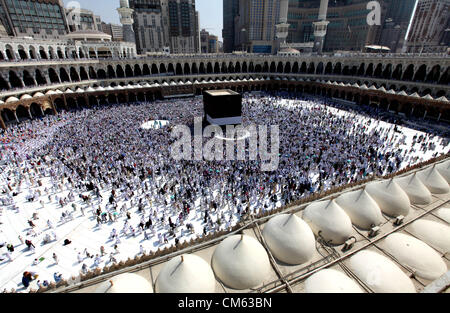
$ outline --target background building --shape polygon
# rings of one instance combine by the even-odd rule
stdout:
[[[447,51],[449,44],[450,6],[450,0],[419,0],[417,6],[410,28],[406,44],[406,52],[443,52]]]
[[[42,39],[60,39],[67,33],[68,29],[65,17],[63,4],[61,0],[48,0],[44,1],[32,0],[0,0],[0,20],[9,36],[27,36]]]
[[[235,20],[237,24],[237,28],[235,28],[235,40],[237,44],[236,49],[254,53],[274,53],[277,45],[275,36],[276,30],[276,26],[279,21],[280,0],[239,0],[239,15]]]
[[[106,33],[112,36],[112,40],[115,41],[122,41],[124,40],[123,35],[123,27],[120,25],[108,23],[109,24],[102,22],[102,26],[101,30],[105,33]]]
[[[70,7],[64,9],[67,22],[69,27],[69,31],[72,32],[83,30],[93,30],[102,31],[101,20],[99,16],[95,15],[93,11],[84,9]]]
[[[223,50],[225,53],[229,53],[233,52],[235,45],[235,19],[239,13],[239,0],[223,0],[223,28],[222,32],[223,42]]]
[[[200,32],[200,37],[201,49],[201,53],[208,53],[208,46],[209,32],[208,32],[204,29],[203,28]]]
[[[168,4],[163,6],[163,18],[168,17],[169,25],[169,45],[171,53],[198,53],[199,51],[198,41],[199,37],[198,25],[198,21],[195,8],[195,0],[162,0]]]

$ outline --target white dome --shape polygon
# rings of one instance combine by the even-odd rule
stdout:
[[[21,96],[20,99],[20,100],[31,99],[33,98],[29,95],[27,94],[25,94]]]
[[[447,162],[443,162],[435,165],[441,175],[446,179],[449,184],[450,182],[450,160],[445,161]]]
[[[306,293],[362,293],[363,291],[358,284],[342,272],[336,270],[330,269],[324,269],[309,277],[305,282],[305,289]]]
[[[281,261],[290,264],[301,264],[310,260],[314,254],[315,248],[315,238],[313,233],[309,226],[302,220],[294,214],[282,214],[271,218],[264,227],[262,233],[267,244],[267,245],[274,256]]]
[[[366,185],[366,190],[372,198],[376,201],[380,208],[383,212],[390,216],[395,217],[402,215],[404,216],[408,215],[410,208],[410,202],[407,194],[401,188],[393,179],[379,182],[373,182]]]
[[[12,97],[9,97],[6,101],[6,103],[15,102],[19,101],[20,100],[16,97],[10,96]]]
[[[450,208],[440,208],[442,209],[438,209],[435,213],[437,216],[444,220],[448,223],[450,224]]]
[[[125,273],[114,277],[98,286],[94,293],[152,293],[153,289],[151,283],[141,276],[136,274],[130,273]]]
[[[183,254],[185,255],[175,257],[165,264],[158,276],[155,285],[155,291],[159,293],[214,293],[215,291],[216,281],[210,265],[200,257],[192,254]]]
[[[376,293],[415,293],[416,291],[412,282],[408,276],[392,261],[386,257],[375,252],[364,250],[357,253],[349,259],[349,267],[362,281]]]
[[[433,167],[429,167],[429,168],[418,172],[417,174],[427,188],[429,189],[431,193],[436,194],[445,194],[449,192],[450,190],[449,184],[447,182],[443,177],[438,171],[434,165]]]
[[[213,254],[211,264],[216,276],[226,285],[232,288],[241,290],[255,287],[263,283],[269,276],[271,271],[271,267],[267,253],[261,244],[255,239],[246,235],[235,235],[225,239],[218,245]]]
[[[43,93],[39,92],[36,93],[32,96],[36,98],[37,97],[42,97],[45,95]]]
[[[445,253],[450,252],[450,227],[441,223],[429,220],[419,219],[407,227],[408,231],[421,240],[425,242],[431,246],[437,248],[441,250]]]
[[[394,180],[407,194],[412,204],[424,205],[428,204],[432,202],[432,196],[430,192],[418,177],[416,173],[400,178],[395,178]]]
[[[359,228],[367,230],[374,226],[381,224],[383,220],[381,210],[377,204],[364,189],[355,191],[349,192],[343,194],[336,199],[336,203],[345,211],[350,218],[353,224]]]
[[[303,218],[309,225],[315,234],[318,236],[320,231],[322,237],[328,242],[331,241],[332,244],[343,244],[351,235],[353,230],[350,218],[340,206],[333,200],[331,201],[325,201],[315,202],[306,207],[303,213]]]
[[[430,280],[434,280],[438,278],[448,270],[446,265],[438,253],[432,248],[425,243],[411,236],[400,233],[395,233],[388,236],[383,243],[383,248],[389,253],[395,257],[398,262],[410,268],[415,272],[417,276]]]

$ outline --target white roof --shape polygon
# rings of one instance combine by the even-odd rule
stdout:
[[[101,86],[93,88],[98,91],[101,91],[106,90]]]
[[[142,86],[146,88],[148,88],[152,86],[147,82],[143,85]]]
[[[377,90],[377,87],[374,85],[373,85],[368,89],[371,90]]]
[[[428,100],[434,100],[434,98],[429,94],[426,95],[421,98]]]
[[[441,97],[435,100],[439,101],[444,102],[449,102],[449,100],[444,96]]]
[[[7,98],[7,100],[5,102],[7,103],[19,101],[20,100],[16,97],[12,97],[14,96]]]
[[[436,167],[440,174],[446,179],[449,184],[450,182],[450,160],[447,160],[447,161],[440,163],[436,164]]]
[[[365,84],[362,85],[358,88],[363,89],[368,89],[367,85]]]
[[[46,92],[46,95],[50,95],[57,94],[57,92],[53,90],[50,90]]]
[[[45,96],[43,93],[39,92],[35,93],[33,96],[34,98],[38,97],[42,97]]]
[[[450,252],[450,226],[446,225],[442,223],[429,220],[425,219],[420,219],[415,221],[406,228],[411,234],[435,248],[444,253]]]
[[[396,94],[395,90],[391,89],[388,91],[386,92],[389,94]]]
[[[445,194],[450,192],[450,187],[446,180],[439,172],[436,167],[437,166],[433,166],[418,172],[417,173],[418,176],[431,193],[436,194]]]
[[[305,282],[305,292],[308,293],[363,293],[363,291],[359,285],[353,280],[343,273],[339,271],[332,269],[323,269],[309,277]]]
[[[170,84],[172,86],[176,85],[178,84],[174,81],[171,81]]]
[[[90,86],[85,90],[88,92],[95,92],[96,90]]]
[[[358,227],[362,229],[368,230],[375,225],[380,225],[384,220],[382,215],[381,210],[378,205],[375,201],[364,189],[348,192],[343,194],[336,199],[336,203],[345,211],[350,218],[353,224]]]
[[[114,90],[115,88],[116,87],[113,88],[112,86],[109,86],[105,87],[105,90]]]
[[[415,293],[416,291],[414,285],[410,279],[393,261],[382,255],[369,250],[364,250],[357,253],[349,259],[349,267],[358,277],[361,280],[376,293]]]
[[[55,92],[55,93],[60,94],[64,93],[60,90],[58,88]]]
[[[77,93],[83,93],[86,91],[82,90],[84,89],[78,88],[76,90]]]
[[[180,80],[178,83],[178,85],[185,85],[183,81]]]
[[[414,92],[414,93],[409,96],[411,97],[420,98],[420,95],[416,92]]]
[[[129,84],[125,87],[128,89],[132,89],[137,87],[134,85]]]
[[[193,254],[183,254],[185,255],[175,257],[165,264],[159,273],[155,285],[155,291],[159,293],[214,293],[215,291],[216,281],[212,270],[209,264],[200,257]]]
[[[397,93],[397,95],[408,96],[406,92],[405,91],[401,91]]]
[[[95,291],[95,293],[152,293],[153,291],[152,284],[143,277],[139,275],[132,273],[125,273],[113,277],[108,281],[106,281],[100,284]]]
[[[120,85],[118,85],[114,87],[114,89],[119,90],[126,89],[122,86]]]
[[[222,241],[216,248],[213,254],[211,263],[215,274],[223,283],[229,287],[240,290],[252,288],[260,285],[264,282],[268,280],[271,271],[271,267],[267,253],[261,244],[255,239],[246,235],[233,235]]]
[[[447,272],[447,266],[437,252],[425,243],[409,235],[401,233],[393,233],[381,242],[382,248],[395,257],[397,261],[413,270],[416,276],[429,280],[435,280]]]
[[[307,206],[303,212],[303,218],[308,224],[316,235],[319,236],[319,232],[326,242],[331,242],[333,244],[342,244],[350,237],[353,231],[351,220],[342,208],[333,200],[328,200],[326,201],[321,201],[315,202]]]
[[[192,85],[192,82],[188,80],[188,81],[185,82],[185,85]]]
[[[72,92],[74,91],[69,88],[67,88],[65,92],[66,93],[74,93]]]
[[[393,179],[407,194],[412,204],[423,205],[429,204],[432,200],[432,196],[430,192],[418,177],[416,173],[404,177],[398,178]]]
[[[386,92],[386,90],[384,86],[380,86],[382,87],[378,88],[378,91],[385,92]]]
[[[450,208],[441,208],[436,211],[435,212],[436,215],[447,222],[450,226]]]
[[[408,215],[410,208],[410,201],[407,195],[396,182],[391,179],[379,182],[373,182],[366,185],[366,190],[369,194],[377,203],[382,211],[386,214],[390,216],[395,217],[402,215],[404,216]]]
[[[33,98],[28,94],[25,94],[21,96],[20,99],[20,100],[31,99]]]
[[[307,223],[306,223],[294,214],[282,214],[271,218],[266,224],[262,232],[267,245],[274,256],[281,261],[288,264],[301,264],[309,261],[315,253],[315,240],[314,235]]]
[[[355,82],[352,86],[352,87],[359,88],[360,86],[356,83]]]

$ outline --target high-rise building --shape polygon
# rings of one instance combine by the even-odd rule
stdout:
[[[235,19],[239,13],[239,0],[223,0],[223,25],[222,36],[224,41],[223,44],[223,50],[225,53],[229,53],[233,52],[236,43],[235,40]]]
[[[276,31],[276,25],[279,24],[280,0],[239,0],[239,14],[236,20],[237,24],[237,28],[235,28],[235,39],[237,43],[237,49],[253,53],[273,53],[277,50]]]
[[[101,27],[102,25],[102,31],[112,36],[112,40],[115,41],[123,41],[123,27],[120,25],[109,23],[108,24],[103,22],[102,21]]]
[[[418,0],[384,0],[386,14],[383,23],[379,45],[389,47],[392,52],[402,52],[403,46],[404,48],[406,34],[411,21],[415,5]]]
[[[208,53],[218,53],[218,37],[213,35],[210,35],[208,38]]]
[[[201,42],[201,53],[218,53],[219,49],[219,46],[218,37],[209,33],[209,32],[204,29],[202,29],[200,33]]]
[[[196,15],[195,4],[195,0],[163,0],[167,2],[167,7],[163,6],[163,16],[166,12],[169,23],[169,44],[171,53],[199,53],[198,40],[198,30],[197,26],[198,22]]]
[[[378,44],[381,31],[381,25],[376,25],[370,26],[367,22],[367,17],[370,12],[367,8],[368,1],[362,0],[335,0],[331,1],[315,0],[293,0],[289,1],[288,22],[289,26],[288,43],[314,43],[313,50],[319,52],[323,51],[327,52],[339,50],[348,50],[359,51],[363,50],[366,45]],[[386,14],[384,8],[381,13],[382,17]]]
[[[438,52],[447,52],[450,42],[449,43],[450,8],[450,0],[419,0],[415,12],[409,31],[405,48],[407,52],[429,53]]]
[[[209,32],[204,29],[203,28],[200,32],[200,37],[201,49],[201,53],[208,53],[208,46]]]
[[[67,33],[68,29],[67,23],[64,12],[64,8],[61,0],[0,0],[0,19],[5,28],[9,36],[29,36],[34,38],[49,39],[60,39]]]

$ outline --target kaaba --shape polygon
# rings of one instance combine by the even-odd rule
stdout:
[[[224,125],[234,125],[242,123],[242,95],[231,90],[226,89],[224,90],[209,90],[203,92],[203,97],[205,118],[208,123],[221,126]]]

